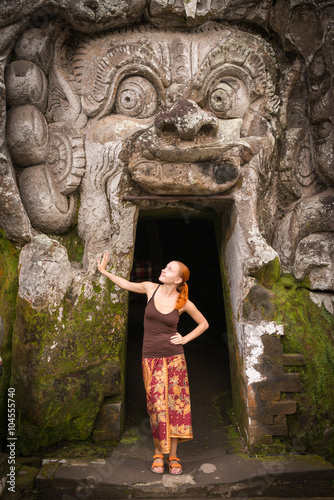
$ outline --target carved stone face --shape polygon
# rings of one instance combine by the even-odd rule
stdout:
[[[80,87],[84,112],[93,118],[89,123],[87,137],[90,142],[105,143],[112,141],[123,141],[123,157],[127,158],[132,178],[145,190],[154,193],[212,194],[224,192],[235,185],[245,164],[262,148],[270,155],[274,141],[266,114],[275,104],[271,89],[272,58],[264,52],[257,40],[249,35],[215,25],[210,25],[193,33],[165,32],[140,30],[124,34],[113,33],[104,37],[87,38],[81,42],[73,56],[73,69]]]
[[[270,121],[278,110],[278,99],[273,90],[275,75],[275,61],[271,49],[259,38],[236,29],[209,23],[192,31],[164,31],[145,26],[132,29],[96,35],[85,35],[66,29],[58,29],[53,48],[48,42],[47,47],[53,51],[53,64],[49,67],[51,56],[46,57],[44,73],[37,64],[20,59],[9,64],[6,74],[9,110],[7,124],[7,141],[13,160],[20,169],[19,183],[22,200],[33,226],[46,233],[65,233],[76,221],[78,192],[80,189],[80,205],[78,223],[79,234],[85,241],[105,243],[113,231],[110,210],[119,179],[129,177],[146,191],[159,194],[193,194],[204,195],[222,193],[234,188],[249,165],[260,174],[263,189],[269,185],[273,168],[271,158],[276,142]],[[246,206],[256,225],[255,201],[258,182],[252,180],[253,206]]]

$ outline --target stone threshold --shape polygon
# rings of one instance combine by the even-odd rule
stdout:
[[[112,499],[195,498],[208,498],[212,497],[229,498],[255,498],[259,497],[288,498],[334,498],[334,467],[323,459],[313,455],[296,456],[290,455],[277,457],[251,458],[246,454],[222,454],[203,461],[190,461],[182,460],[184,471],[182,475],[174,477],[167,472],[160,476],[149,472],[151,460],[125,457],[116,450],[109,459],[86,462],[72,460],[60,462],[56,461],[45,461],[36,479],[36,487],[38,491],[38,499],[49,500],[64,498],[63,495],[69,495],[68,499],[73,498],[86,498],[90,500]]]

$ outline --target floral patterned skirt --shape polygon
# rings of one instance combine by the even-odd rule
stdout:
[[[149,414],[154,445],[164,454],[170,453],[170,438],[178,438],[179,442],[192,439],[192,427],[190,397],[187,368],[184,354],[175,356],[163,358],[142,358],[143,375],[146,394],[148,414]]]

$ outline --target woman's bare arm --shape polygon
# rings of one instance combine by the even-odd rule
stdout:
[[[183,345],[196,338],[201,335],[204,331],[208,329],[209,324],[205,318],[192,302],[188,300],[179,312],[187,312],[194,320],[198,325],[198,326],[187,335],[183,336],[177,333],[170,338],[171,342],[174,344],[181,344]]]
[[[108,252],[103,254],[102,260],[98,259],[98,270],[104,275],[112,281],[118,286],[123,289],[133,292],[145,294],[145,293],[149,296],[152,294],[157,285],[151,282],[146,281],[139,283],[132,282],[114,274],[106,271],[106,266],[109,260]]]

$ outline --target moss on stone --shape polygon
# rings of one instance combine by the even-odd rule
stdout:
[[[333,340],[334,324],[334,318],[324,307],[320,308],[311,301],[309,294],[308,283],[299,282],[289,275],[285,275],[273,285],[272,290],[276,296],[277,313],[276,321],[285,326],[285,336],[283,340],[285,353],[303,354],[305,361],[305,365],[297,367],[288,367],[285,371],[299,372],[304,390],[294,396],[298,403],[298,409],[295,414],[288,416],[289,435],[286,443],[293,449],[295,440],[302,437],[307,447],[305,451],[313,453],[320,453],[328,460],[334,462],[334,434],[332,425],[334,410],[334,400],[331,396],[334,392],[334,344]]]
[[[251,456],[259,456],[262,458],[267,456],[268,457],[287,455],[288,453],[284,444],[280,443],[272,443],[274,444],[267,445],[263,444],[255,445],[251,446],[250,451]]]
[[[16,458],[16,463],[22,467],[24,465],[31,467],[40,468],[42,464],[42,459],[40,456],[34,455],[33,456],[25,457],[20,457]]]
[[[6,435],[7,423],[7,392],[9,385],[11,372],[12,350],[12,337],[16,311],[16,303],[18,287],[18,269],[19,249],[15,243],[6,238],[4,231],[0,228],[0,315],[2,319],[4,328],[4,339],[0,349],[0,354],[2,358],[2,375],[0,379],[0,418],[2,425],[0,425],[0,441],[3,442]]]
[[[81,264],[84,252],[84,244],[78,235],[76,227],[69,232],[63,235],[52,235],[52,239],[54,239],[64,246],[67,250],[68,256],[70,262],[76,262]]]
[[[39,472],[39,468],[31,467],[24,465],[17,474],[15,480],[16,486],[20,491],[26,495],[34,489],[35,484],[35,480]]]
[[[40,470],[39,475],[41,477],[45,480],[47,480],[51,483],[57,470],[60,466],[60,462],[56,461],[52,461],[44,463]]]
[[[265,287],[259,284],[255,284],[250,290],[246,297],[244,301],[243,314],[244,318],[250,321],[259,321],[263,320],[272,321],[277,313],[276,308],[275,299],[275,295],[272,291]]]
[[[40,452],[44,459],[61,460],[66,460],[71,459],[88,461],[96,459],[102,459],[106,458],[110,455],[111,451],[117,444],[117,442],[100,443],[96,444],[89,439],[85,441],[62,441],[56,444],[40,450]]]
[[[70,289],[61,305],[52,312],[39,312],[32,308],[29,303],[20,298],[18,302],[18,314],[14,334],[12,383],[17,391],[17,403],[19,419],[19,434],[22,453],[28,454],[39,448],[65,439],[84,440],[90,436],[98,410],[105,396],[113,395],[112,378],[115,363],[123,364],[127,306],[124,301],[112,303],[107,289],[102,293],[92,294],[88,297],[83,288],[79,296],[74,296]],[[123,383],[119,390],[124,393]]]
[[[137,442],[144,440],[145,440],[145,436],[143,436],[139,429],[134,427],[135,428],[130,428],[125,431],[122,437],[121,442],[121,443],[126,445],[139,443]]]
[[[253,275],[263,287],[270,289],[272,285],[278,281],[280,277],[281,271],[279,258],[277,256],[274,260],[270,261],[265,265],[257,272],[253,274]]]

